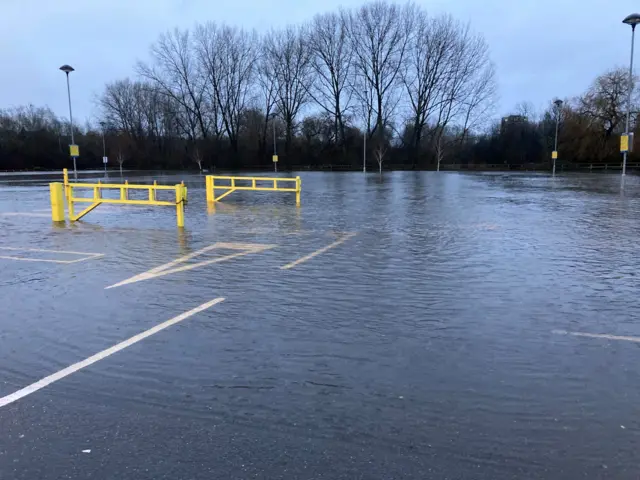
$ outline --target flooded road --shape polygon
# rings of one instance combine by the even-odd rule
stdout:
[[[640,418],[640,298],[638,294],[640,181],[629,175],[623,195],[618,175],[569,175],[565,176],[394,172],[383,174],[302,172],[302,207],[296,209],[294,193],[236,192],[208,209],[202,176],[124,174],[133,183],[188,184],[189,194],[184,232],[175,228],[175,208],[103,205],[74,225],[53,226],[50,219],[48,176],[0,176],[0,460],[0,479],[116,478],[121,479],[502,479],[639,478]],[[36,382],[219,297],[224,300],[43,386]],[[21,398],[4,404],[2,399],[36,385]],[[89,174],[82,181],[106,180]]]

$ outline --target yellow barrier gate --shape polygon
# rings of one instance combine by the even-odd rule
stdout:
[[[226,176],[206,176],[206,196],[207,202],[217,202],[235,191],[265,191],[296,192],[296,205],[300,207],[301,195],[301,180],[299,176],[294,178],[262,177]],[[215,195],[215,190],[223,190],[226,191],[217,197]],[[228,182],[224,184],[214,183],[218,181]],[[281,186],[282,183],[291,185],[289,186]]]
[[[69,217],[70,221],[77,221],[101,204],[143,205],[166,206],[176,206],[177,227],[184,227],[184,204],[187,200],[187,188],[183,183],[172,186],[157,185],[155,181],[153,185],[137,185],[125,183],[121,184],[81,183],[68,183],[68,170],[64,169],[64,183],[50,183],[51,204],[53,221],[64,221],[64,204],[63,197],[67,199]],[[175,191],[175,201],[165,201],[157,200],[157,191]],[[148,190],[148,199],[129,199],[129,190]],[[74,197],[74,189],[93,189],[93,197]],[[119,198],[103,198],[103,190],[119,190]],[[75,210],[75,203],[91,203],[89,206],[76,215]]]

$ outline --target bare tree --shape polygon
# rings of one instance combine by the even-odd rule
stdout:
[[[454,22],[452,46],[447,67],[440,87],[438,87],[439,97],[433,123],[432,136],[434,144],[439,151],[439,159],[444,156],[443,150],[444,146],[443,137],[448,127],[456,120],[460,120],[468,126],[472,119],[477,122],[478,118],[473,116],[484,107],[488,109],[493,101],[493,94],[495,90],[495,82],[493,68],[489,58],[487,43],[482,36],[472,33],[468,25],[464,26]]]
[[[285,124],[285,152],[289,153],[296,126],[297,118],[301,108],[307,102],[310,79],[310,60],[309,51],[302,28],[288,27],[281,31],[272,31],[266,36],[265,47],[266,61],[274,76],[276,97],[276,105],[279,113]]]
[[[202,165],[203,159],[200,153],[200,149],[196,146],[193,151],[192,156],[194,162],[198,165],[200,173],[201,171],[202,173]]]
[[[214,107],[205,101],[205,83],[202,77],[190,35],[189,30],[181,31],[176,28],[173,32],[163,33],[151,49],[152,64],[139,63],[137,69],[140,75],[154,84],[158,90],[171,99],[180,107],[180,114],[176,119],[177,125],[188,138],[194,141],[197,137],[207,138],[211,128],[216,129],[217,125],[215,116],[208,110]]]
[[[311,68],[314,75],[314,81],[311,85],[310,92],[311,97],[324,113],[332,117],[334,125],[334,139],[335,143],[344,147],[345,141],[345,124],[353,93],[349,86],[352,68],[352,53],[345,16],[334,12],[315,16],[309,30],[308,46],[311,56]]]
[[[257,56],[257,38],[255,33],[249,33],[235,27],[220,25],[211,22],[198,27],[195,34],[199,60],[207,80],[205,88],[211,103],[216,105],[217,109],[220,113],[221,123],[230,143],[233,152],[238,153],[238,137],[241,126],[242,114],[247,107],[250,97],[250,92],[254,78],[255,67]]]
[[[266,153],[266,148],[269,125],[276,107],[278,81],[276,81],[275,71],[276,65],[271,61],[266,40],[262,39],[260,45],[260,52],[258,60],[256,79],[256,93],[254,102],[256,107],[255,110],[263,112],[262,121],[258,143],[258,149],[260,157],[264,157]]]
[[[348,28],[354,60],[354,68],[352,85],[355,90],[355,95],[364,103],[363,110],[375,116],[375,124],[366,126],[372,136],[382,142],[385,127],[391,125],[398,101],[397,79],[402,66],[412,29],[415,7],[409,3],[403,7],[381,1],[377,1],[362,6],[357,10],[348,14]]]

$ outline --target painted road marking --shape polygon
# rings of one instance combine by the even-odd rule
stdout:
[[[159,332],[215,305],[224,301],[224,298],[220,297],[199,306],[151,328],[111,347],[44,378],[18,391],[4,397],[0,398],[0,408],[10,404],[42,389],[51,384],[112,355]]]
[[[82,256],[82,258],[71,260],[44,259],[10,255],[0,255],[0,259],[4,259],[34,262],[42,262],[64,264],[71,264],[97,258],[104,256],[104,254],[98,253],[54,250],[10,247],[0,247],[0,251],[4,250],[8,251],[23,252],[57,253],[57,254]]]
[[[276,245],[253,244],[247,243],[230,243],[218,242],[202,249],[137,275],[105,288],[109,289],[170,274],[182,272],[243,256],[253,253],[258,253],[275,247]],[[178,267],[176,266],[198,256],[215,249],[219,249],[238,250],[239,252],[196,263],[188,264]]]
[[[622,336],[606,334],[595,334],[583,332],[573,332],[561,330],[553,330],[552,333],[562,335],[568,335],[572,336],[581,337],[603,339],[615,340],[635,342],[640,344],[640,337],[630,336]]]
[[[22,212],[2,212],[1,211],[0,216],[21,216],[28,217],[26,216],[35,217],[51,217],[51,213],[48,214],[44,213]]]
[[[290,269],[315,257],[331,249],[336,247],[345,242],[356,235],[357,233],[356,231],[351,233],[346,233],[340,238],[334,242],[301,258],[279,268],[283,269]]]

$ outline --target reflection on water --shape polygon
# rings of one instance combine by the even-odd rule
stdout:
[[[186,324],[142,348],[121,353],[121,362],[98,363],[89,376],[71,377],[63,394],[72,399],[163,409],[173,415],[234,424],[303,438],[339,439],[374,455],[401,454],[410,463],[426,458],[458,478],[634,478],[638,431],[637,346],[590,338],[554,335],[554,330],[640,336],[637,251],[640,181],[630,176],[622,193],[618,175],[569,175],[565,176],[394,172],[382,176],[351,173],[302,173],[302,208],[296,209],[294,195],[239,191],[215,206],[206,207],[203,176],[127,172],[124,178],[140,183],[186,183],[189,189],[185,232],[175,230],[174,209],[102,207],[76,224],[54,229],[44,218],[0,215],[0,245],[106,253],[104,259],[57,271],[47,266],[3,263],[5,281],[0,286],[14,316],[4,320],[0,341],[0,361],[10,390],[218,295],[228,299],[216,312]],[[279,247],[232,261],[104,291],[105,287],[217,242],[275,244]],[[48,207],[47,178],[0,177],[0,212],[34,211]],[[280,268],[356,231],[346,242],[286,271]],[[125,383],[127,390],[105,386]]]

